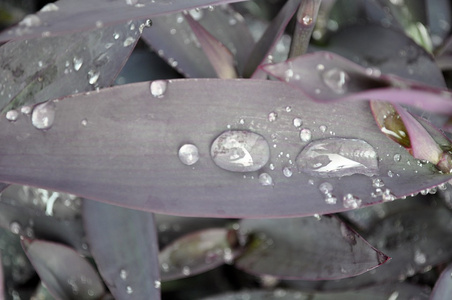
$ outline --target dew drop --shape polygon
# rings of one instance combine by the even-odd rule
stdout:
[[[123,47],[127,47],[131,45],[135,42],[135,38],[131,37],[127,37],[124,41],[123,43]]]
[[[267,173],[261,173],[259,176],[259,183],[264,186],[271,186],[273,183],[272,177]]]
[[[199,159],[199,156],[198,149],[195,145],[191,144],[185,144],[179,149],[178,154],[179,158],[182,163],[186,165],[192,165],[196,163]]]
[[[389,177],[393,177],[394,175],[394,174],[390,169],[387,173],[387,174]]]
[[[388,298],[388,300],[396,300],[398,299],[399,293],[396,291],[394,291]]]
[[[368,176],[372,176],[378,173],[378,158],[374,148],[365,141],[357,139],[334,138],[313,141],[305,147],[296,158],[297,163],[301,171],[314,176],[323,178],[349,176],[355,174],[363,174]]]
[[[291,106],[287,106],[285,109],[287,113],[288,111],[288,113],[292,111],[292,107]]]
[[[14,221],[12,222],[11,222],[9,226],[10,230],[13,234],[18,234],[20,233],[22,229],[20,224],[18,222]]]
[[[268,115],[268,120],[269,122],[273,122],[277,120],[278,114],[275,112],[270,112]]]
[[[323,71],[325,68],[326,67],[322,64],[318,64],[316,67],[317,70],[319,71]]]
[[[184,266],[182,269],[182,271],[183,275],[187,276],[191,274],[191,271],[189,267],[188,266]]]
[[[82,126],[85,126],[86,127],[88,123],[87,119],[83,119],[81,122]]]
[[[399,162],[401,159],[401,155],[399,154],[395,154],[393,157],[393,158],[395,162]]]
[[[126,280],[128,276],[128,272],[126,270],[122,269],[120,271],[120,277],[122,280]]]
[[[319,185],[319,188],[320,192],[326,195],[332,192],[333,188],[332,184],[328,182],[324,182]]]
[[[303,24],[307,26],[311,24],[313,22],[313,18],[311,16],[307,15],[305,15],[302,19]]]
[[[154,281],[154,286],[156,289],[160,289],[161,287],[161,281],[157,280]]]
[[[346,92],[347,90],[347,86],[350,79],[349,75],[344,71],[340,69],[336,68],[333,68],[329,70],[322,73],[322,78],[326,86],[327,86],[334,92],[338,94],[342,94]]]
[[[268,162],[270,155],[270,151],[268,143],[261,135],[248,131],[233,130],[224,132],[217,137],[213,142],[211,148],[211,156],[215,164],[221,168],[229,171],[238,172],[250,172],[259,170]]]
[[[120,35],[120,33],[116,32],[113,33],[113,37],[115,40],[119,39]]]
[[[198,21],[202,19],[204,12],[200,9],[193,9],[189,10],[189,13],[194,20]]]
[[[159,98],[163,97],[164,93],[166,92],[167,86],[167,81],[163,80],[156,80],[150,83],[150,91],[153,97]]]
[[[344,208],[351,209],[355,209],[360,207],[362,203],[362,200],[354,195],[349,193],[350,194],[346,194],[343,198],[343,204]]]
[[[34,108],[32,112],[32,124],[35,128],[45,130],[45,129],[49,129],[53,124],[55,117],[55,105],[53,101],[49,101],[36,105]]]
[[[325,202],[328,204],[333,205],[337,203],[337,198],[334,196],[330,194],[327,194],[325,198]]]
[[[89,70],[87,76],[88,74],[88,80],[89,84],[93,85],[97,83],[98,79],[99,79],[100,73],[99,71]]]
[[[381,179],[377,178],[376,178],[372,180],[372,186],[375,188],[380,188],[384,186],[385,185],[383,181]]]
[[[293,121],[293,125],[297,128],[301,127],[303,123],[302,119],[300,118],[294,118]]]
[[[6,119],[9,121],[16,121],[18,118],[19,114],[17,110],[9,110],[6,114]]]
[[[133,292],[133,291],[132,287],[128,286],[126,288],[126,293],[128,294],[132,294]]]
[[[311,130],[306,128],[303,128],[300,132],[300,137],[301,141],[305,142],[309,142],[311,140],[312,136]]]
[[[283,175],[288,178],[292,176],[293,174],[293,170],[292,172],[291,168],[287,167],[284,167],[283,170]]]
[[[73,59],[74,70],[77,71],[79,71],[81,68],[83,64],[83,58],[79,57],[76,57],[76,55]]]
[[[382,194],[382,198],[384,202],[392,201],[396,199],[395,195],[392,194],[390,189],[386,189]]]
[[[421,265],[421,264],[425,264],[426,262],[426,255],[423,253],[418,249],[416,249],[415,254],[414,260],[416,264]]]
[[[59,8],[56,4],[52,3],[49,3],[42,7],[43,8],[39,11],[43,12],[47,12],[58,11],[59,9]]]
[[[328,127],[324,125],[320,125],[322,126],[319,126],[319,128],[322,133],[326,132],[327,128]]]
[[[19,26],[32,27],[36,27],[41,25],[41,20],[38,16],[34,14],[32,14],[25,16],[25,18],[23,20],[19,22]]]
[[[274,164],[272,162],[269,166],[270,171],[271,170],[274,170],[275,168]]]

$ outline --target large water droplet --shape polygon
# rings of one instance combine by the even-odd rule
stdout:
[[[411,148],[410,139],[406,128],[403,122],[398,113],[395,112],[384,116],[383,127],[381,127],[381,131],[387,135],[390,138],[402,146],[406,148]]]
[[[333,68],[329,70],[322,73],[322,78],[325,84],[334,92],[338,94],[342,94],[346,92],[347,90],[347,86],[350,79],[349,75],[344,71],[340,69],[336,68]]]
[[[272,177],[267,173],[261,173],[259,176],[259,183],[264,186],[268,186],[272,185],[273,181],[272,182]]]
[[[156,80],[150,83],[150,91],[152,95],[153,96],[159,98],[163,97],[164,93],[166,92],[167,86],[167,81],[163,80]]]
[[[350,194],[346,194],[343,198],[343,204],[344,208],[351,209],[355,209],[360,207],[362,203],[362,200],[354,195],[349,193]]]
[[[32,123],[35,128],[40,129],[44,129],[42,130],[48,129],[52,126],[55,118],[55,105],[53,101],[49,101],[36,105],[34,108],[32,114]]]
[[[213,142],[211,148],[211,155],[216,165],[223,169],[235,172],[250,172],[259,170],[268,162],[270,155],[270,151],[268,143],[261,135],[248,131],[232,130],[234,131],[227,131],[218,136]]]
[[[378,158],[374,148],[365,141],[357,139],[334,138],[317,140],[309,144],[301,151],[296,160],[301,171],[314,176],[326,178],[331,177],[338,177],[347,176],[355,174],[363,174],[368,176],[372,176],[378,173]]]
[[[304,128],[300,131],[300,138],[303,142],[307,142],[311,140],[312,134],[310,129]]]
[[[41,20],[38,16],[34,14],[32,14],[25,16],[25,18],[21,21],[19,23],[20,26],[31,27],[35,27],[41,25]]]
[[[178,154],[179,158],[183,164],[188,165],[192,165],[196,163],[199,159],[199,156],[198,149],[195,145],[191,144],[184,144],[179,150]]]

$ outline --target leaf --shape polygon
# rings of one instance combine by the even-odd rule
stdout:
[[[242,0],[195,0],[188,2],[180,0],[172,0],[171,2],[164,0],[128,0],[111,2],[110,0],[81,0],[76,2],[69,0],[61,0],[54,3],[57,7],[50,10],[38,12],[36,15],[30,15],[28,20],[25,19],[18,25],[3,32],[0,36],[0,42],[12,39],[23,39],[40,36],[52,36],[87,30],[122,22],[126,22],[130,20],[141,20],[168,13],[176,12],[197,7],[238,2]]]
[[[452,296],[452,265],[448,265],[448,266],[441,274],[435,285],[430,298],[432,300],[437,300],[446,299]]]
[[[389,257],[371,246],[355,232],[336,218],[323,216],[320,220],[310,217],[291,219],[242,220],[240,224],[240,233],[254,236],[250,242],[249,249],[236,261],[235,266],[253,274],[274,276],[278,278],[313,280],[326,280],[344,278],[358,275],[373,269],[387,261]]]
[[[85,200],[83,204],[83,217],[88,240],[91,252],[103,278],[113,296],[118,299],[124,299],[130,297],[137,299],[160,299],[160,282],[158,256],[158,248],[153,215],[149,213],[143,212],[101,203],[89,200]]]
[[[0,86],[0,108],[5,112],[27,104],[32,104],[73,94],[111,85],[127,59],[139,37],[139,22],[130,22],[85,32],[56,37],[50,37],[21,41],[12,41],[0,47],[1,66],[0,71],[0,76],[4,81]]]
[[[235,231],[222,228],[211,228],[195,232],[180,238],[160,251],[159,258],[161,268],[162,280],[172,280],[195,275],[211,270],[225,263],[231,263],[239,253],[239,249],[235,249],[237,243]]]
[[[318,11],[321,4],[321,0],[309,0],[307,1],[303,1],[299,7],[296,17],[295,29],[294,32],[289,57],[295,57],[306,53],[311,37],[311,35],[317,20]]]
[[[39,240],[26,240],[22,242],[23,247],[41,279],[54,297],[62,299],[97,299],[104,294],[105,290],[101,279],[93,267],[83,258],[77,253],[70,248],[61,244]]]
[[[232,78],[238,78],[237,72],[235,68],[234,56],[232,54],[227,48],[196,21],[192,18],[190,14],[186,14],[185,18],[199,42],[209,60],[216,72],[218,77],[223,79]]]
[[[383,202],[382,197],[373,195],[372,178],[361,174],[332,178],[314,177],[297,169],[296,157],[310,143],[300,140],[300,128],[309,129],[311,138],[315,143],[328,142],[334,152],[334,138],[346,144],[351,140],[361,140],[345,147],[362,144],[370,151],[365,153],[374,161],[378,157],[378,176],[395,197],[399,197],[438,185],[449,180],[452,176],[439,174],[431,164],[418,165],[417,160],[407,157],[399,163],[394,162],[393,156],[406,151],[382,134],[376,125],[367,103],[315,103],[300,96],[299,92],[280,82],[255,80],[183,79],[153,82],[153,92],[158,95],[165,90],[160,99],[151,95],[149,82],[119,86],[55,101],[55,119],[50,129],[42,130],[33,127],[29,116],[21,115],[14,123],[0,117],[0,140],[9,142],[0,143],[0,182],[26,184],[74,194],[86,198],[154,212],[189,216],[238,217],[302,216],[337,212],[352,209],[343,205],[343,199],[349,194],[360,197],[362,206]],[[218,167],[210,156],[212,142],[222,133],[231,130],[257,132],[268,144],[271,153],[267,164],[259,171],[246,173],[226,171]],[[200,160],[189,167],[178,158],[178,152],[183,144],[196,144]],[[332,193],[337,199],[336,204],[328,204],[318,186],[326,181],[334,187]],[[258,179],[261,173],[268,173],[272,179],[272,185],[263,186]],[[292,168],[292,177],[286,177],[282,172],[285,167]],[[364,153],[351,158],[362,162],[366,160]],[[304,124],[300,127],[294,126],[295,118],[300,118]],[[276,121],[268,121],[273,111],[277,116]]]
[[[249,57],[244,69],[243,74],[244,77],[251,77],[258,67],[266,58],[272,51],[277,42],[282,35],[288,23],[296,11],[302,0],[293,0],[287,2],[278,14],[272,21],[268,26],[266,30],[262,36],[259,40],[255,45]]]
[[[452,114],[452,94],[444,89],[437,88],[389,74],[381,74],[379,69],[364,68],[335,54],[327,52],[316,52],[311,54],[304,55],[288,61],[276,64],[270,64],[263,66],[264,71],[298,89],[311,98],[320,101],[328,102],[335,101],[368,100],[372,99],[410,105],[426,110],[442,114]]]
[[[2,261],[2,252],[0,249],[0,267],[1,265],[0,272],[0,297],[1,299],[5,299],[6,298],[5,291],[4,283],[5,283],[3,271],[3,265],[4,265]]]

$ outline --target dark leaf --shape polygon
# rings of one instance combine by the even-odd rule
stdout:
[[[0,47],[1,66],[0,71],[0,77],[3,81],[0,85],[0,108],[5,112],[19,107],[26,104],[32,104],[73,94],[111,85],[127,59],[140,35],[139,27],[142,22],[130,22],[91,31],[62,36],[20,41],[12,41]]]
[[[39,240],[23,240],[22,244],[29,258],[40,277],[54,297],[61,299],[97,299],[104,294],[105,290],[101,279],[93,267],[87,260],[81,257],[78,253],[67,247],[61,244]]]
[[[255,45],[249,57],[244,69],[243,74],[244,77],[251,77],[261,63],[265,61],[267,56],[272,52],[274,47],[281,36],[282,36],[287,25],[290,20],[295,13],[297,9],[300,4],[301,0],[293,0],[287,2],[278,14],[268,26],[266,30],[260,39]]]
[[[187,235],[175,241],[160,251],[159,257],[162,280],[171,280],[196,275],[213,269],[225,263],[231,263],[239,253],[239,249],[235,249],[237,241],[235,231],[222,228],[210,228]]]
[[[361,198],[356,203],[365,206],[383,201],[372,186],[372,178],[362,175],[371,170],[397,198],[449,181],[451,176],[439,174],[431,164],[418,165],[417,160],[407,157],[403,163],[394,163],[394,155],[404,153],[404,149],[387,138],[376,125],[367,103],[355,102],[322,104],[303,99],[297,91],[280,82],[254,80],[184,79],[168,81],[153,81],[151,91],[148,82],[115,87],[96,92],[66,98],[55,103],[55,120],[51,127],[45,130],[35,128],[30,117],[21,115],[15,122],[0,118],[0,139],[5,142],[0,144],[0,181],[32,185],[75,194],[86,198],[115,203],[132,208],[177,215],[227,217],[299,216],[332,213],[351,209],[349,198]],[[231,130],[244,133],[246,137],[258,137],[261,145],[268,144],[270,155],[267,163],[261,170],[252,172],[232,172],[219,168],[210,155],[212,142],[222,133]],[[334,165],[348,161],[349,169],[358,166],[357,174],[345,177]],[[337,201],[325,201],[327,195],[319,190],[319,185],[325,182],[332,185],[332,194]],[[185,143],[190,150],[196,144],[199,160],[188,152],[181,151],[182,162],[177,153]],[[42,125],[42,107],[36,107],[34,125]],[[326,143],[332,152],[321,155],[317,151],[321,143]],[[309,159],[295,158],[310,144]],[[323,172],[316,172],[316,162],[324,165]],[[264,153],[251,151],[256,158]],[[186,159],[195,164],[189,166]]]
[[[22,39],[40,36],[50,36],[66,34],[71,32],[91,29],[132,20],[141,20],[168,13],[181,11],[187,9],[211,5],[223,4],[242,1],[240,0],[194,0],[189,2],[181,0],[128,0],[120,1],[100,0],[80,0],[76,2],[69,0],[61,0],[55,2],[53,6],[50,6],[34,15],[29,15],[16,26],[5,31],[0,36],[0,41],[6,41],[12,39]]]
[[[290,219],[280,219],[242,220],[240,224],[240,230],[242,234],[252,235],[249,248],[235,263],[237,267],[251,273],[261,275],[270,275],[280,278],[293,279],[316,280],[326,279],[327,280],[344,278],[358,275],[373,269],[386,262],[390,258],[371,246],[355,232],[337,218],[323,216],[319,220],[313,217]]]
[[[452,295],[452,265],[449,265],[442,273],[437,282],[436,283],[431,295],[430,300],[438,300],[447,299],[451,297]]]
[[[153,215],[149,213],[120,207],[89,200],[85,200],[83,204],[83,216],[88,240],[91,252],[103,278],[113,296],[118,299],[125,299],[129,297],[136,299],[160,299],[160,282],[158,256],[158,247]]]

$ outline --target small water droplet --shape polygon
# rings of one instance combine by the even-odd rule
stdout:
[[[159,98],[163,97],[164,93],[166,92],[167,86],[167,81],[165,80],[156,80],[150,83],[150,90],[153,97]]]
[[[376,178],[372,180],[372,186],[375,188],[380,188],[384,186],[385,185],[383,181],[381,179],[377,178]]]
[[[43,8],[39,11],[43,12],[47,12],[58,11],[59,9],[59,8],[56,4],[52,3],[49,3],[42,7]]]
[[[32,107],[27,105],[28,106],[25,106],[21,107],[20,112],[26,115],[27,115],[31,114],[32,110]]]
[[[325,68],[326,67],[322,64],[318,64],[316,67],[317,70],[319,71],[323,71]]]
[[[154,286],[156,289],[160,289],[161,287],[161,281],[157,280],[154,281]]]
[[[199,159],[199,156],[198,149],[195,145],[191,144],[185,144],[179,149],[178,154],[179,158],[182,163],[186,165],[192,165],[196,163]]]
[[[89,70],[87,76],[88,76],[88,80],[89,84],[93,85],[97,83],[98,79],[99,79],[100,73],[99,71]]]
[[[132,287],[128,286],[126,288],[126,293],[128,294],[132,294],[133,292],[133,291]]]
[[[309,144],[301,151],[296,160],[301,171],[314,176],[326,178],[329,177],[336,177],[349,176],[355,174],[363,174],[368,176],[372,176],[378,173],[378,157],[373,147],[363,140],[356,139],[334,138],[317,140]]]
[[[198,21],[202,19],[204,13],[203,10],[199,9],[192,9],[188,11],[190,12],[189,13],[194,20]]]
[[[191,273],[191,271],[189,267],[188,266],[184,266],[182,269],[182,273],[186,276],[190,275]]]
[[[270,151],[268,143],[261,135],[248,131],[231,130],[233,131],[227,131],[218,136],[213,142],[211,148],[211,156],[216,165],[223,169],[235,172],[250,172],[259,170],[268,162],[270,155]]]
[[[74,56],[73,61],[74,69],[75,71],[79,71],[83,64],[83,58]]]
[[[41,25],[41,20],[38,16],[34,14],[30,14],[30,15],[25,16],[23,20],[19,22],[19,26],[32,27],[36,27]]]
[[[52,126],[55,118],[55,105],[53,101],[49,101],[42,103],[35,106],[32,112],[32,123],[35,128],[40,129],[44,129],[42,130],[48,129]]]
[[[325,198],[325,202],[328,204],[333,205],[337,203],[337,198],[334,196],[330,194],[327,194]]]
[[[293,121],[293,125],[298,128],[302,126],[303,122],[301,118],[294,118]]]
[[[284,176],[289,178],[290,177],[293,175],[293,170],[292,172],[291,168],[287,167],[285,167],[284,166],[283,171]]]
[[[20,233],[22,229],[20,223],[19,223],[15,221],[14,221],[12,222],[11,222],[9,226],[10,230],[13,234],[20,234]]]
[[[401,155],[399,154],[395,154],[393,158],[395,162],[399,162],[401,159]]]
[[[322,133],[326,132],[327,128],[328,127],[324,125],[320,125],[322,126],[319,126],[319,128]]]
[[[10,121],[16,121],[18,118],[19,114],[17,110],[9,110],[6,114],[6,119]]]
[[[397,299],[399,295],[400,294],[396,291],[394,291],[388,298],[387,300],[397,300]]]
[[[133,37],[128,37],[124,40],[123,45],[125,47],[127,47],[131,45],[135,42],[135,38]]]
[[[274,164],[272,162],[269,166],[270,171],[271,170],[274,170],[275,168]]]
[[[311,130],[306,128],[303,128],[300,132],[300,137],[301,141],[305,142],[309,142],[311,140],[312,136]]]
[[[320,184],[319,187],[320,192],[326,195],[327,194],[331,193],[333,189],[333,187],[331,183],[327,182],[324,182]]]
[[[95,22],[96,29],[97,28],[102,28],[104,24],[103,23],[103,22],[99,20]]]
[[[120,277],[122,280],[126,280],[128,276],[128,272],[126,270],[122,269],[120,271]]]
[[[393,177],[394,175],[394,174],[390,169],[387,173],[387,174],[389,177]]]
[[[278,114],[275,112],[270,112],[268,115],[268,120],[269,122],[273,122],[277,120]]]
[[[392,194],[390,189],[386,189],[382,194],[382,198],[384,202],[392,201],[396,199],[395,195]]]
[[[290,106],[288,106],[285,108],[286,112],[291,112],[292,111],[292,107]]]
[[[326,86],[327,86],[334,92],[338,94],[342,94],[346,92],[347,90],[347,86],[350,79],[349,75],[344,71],[340,69],[336,68],[333,68],[329,70],[322,73],[322,78]]]
[[[264,186],[271,186],[273,183],[272,177],[267,173],[261,173],[259,176],[259,183]]]
[[[343,198],[343,204],[344,208],[351,209],[355,209],[360,207],[362,203],[362,200],[354,195],[349,193],[350,194],[346,194]]]
[[[119,39],[120,35],[120,33],[116,32],[113,33],[113,37],[115,40]]]
[[[365,72],[366,72],[367,75],[375,77],[379,77],[381,76],[381,72],[380,69],[376,68],[366,68]]]
[[[418,249],[415,250],[415,255],[414,259],[415,263],[419,265],[427,263],[426,262],[426,255],[423,253]]]
[[[87,119],[83,119],[81,122],[82,126],[85,126],[86,127],[88,123]]]
[[[311,16],[307,15],[305,15],[304,17],[303,15],[302,22],[303,24],[307,26],[311,24],[313,22],[313,18]]]
[[[239,124],[244,125],[245,124],[245,120],[244,119],[240,119],[239,122]]]

